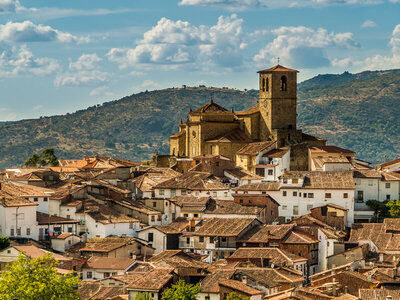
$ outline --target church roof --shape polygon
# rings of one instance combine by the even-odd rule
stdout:
[[[247,115],[259,112],[259,104],[257,104],[248,109],[243,111],[240,111],[236,112],[236,115]]]
[[[287,68],[278,64],[278,65],[275,66],[271,68],[263,70],[258,71],[257,73],[262,73],[277,72],[281,71],[286,72],[300,72],[298,71],[293,69]]]
[[[275,143],[275,141],[264,141],[266,142],[261,142],[251,143],[245,146],[238,151],[237,152],[236,154],[243,155],[256,155],[260,152],[271,146],[271,145]]]
[[[215,112],[228,112],[228,110],[221,106],[216,103],[214,103],[212,98],[211,98],[209,103],[206,104],[189,113],[189,114],[194,113]]]
[[[236,142],[251,143],[252,141],[246,134],[245,132],[237,128],[219,137],[209,140],[205,141],[208,142],[220,142],[224,141],[229,142]]]

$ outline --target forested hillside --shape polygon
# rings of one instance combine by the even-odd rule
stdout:
[[[188,109],[199,107],[208,101],[211,94],[215,101],[228,109],[242,110],[257,103],[258,92],[254,90],[248,91],[200,87],[192,88],[187,87],[139,93],[69,114],[58,116],[0,124],[0,169],[22,164],[28,156],[45,148],[53,147],[60,158],[79,158],[83,155],[110,155],[138,161],[149,158],[153,152],[168,153],[168,136],[176,132],[180,119],[186,120]],[[396,157],[400,150],[400,120],[400,69],[391,71],[367,72],[356,74],[345,73],[340,75],[321,75],[299,84],[298,103],[298,124],[305,132],[329,139],[329,143],[355,150],[360,158],[375,162]]]

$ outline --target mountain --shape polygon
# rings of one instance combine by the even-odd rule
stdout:
[[[64,158],[80,158],[84,155],[109,155],[137,161],[148,159],[154,152],[168,153],[168,136],[178,131],[178,124],[181,119],[186,120],[187,114],[190,108],[196,108],[208,102],[211,94],[214,101],[228,109],[243,110],[257,103],[258,91],[254,90],[244,91],[224,88],[188,87],[159,90],[135,94],[113,101],[94,106],[69,114],[0,124],[0,169],[20,165],[35,151],[38,152],[47,147],[54,147],[58,156]],[[375,162],[395,158],[400,151],[400,123],[398,119],[400,115],[400,70],[389,70],[354,74],[346,73],[339,75],[320,75],[299,84],[298,97],[298,126],[305,132],[329,139],[328,143],[351,149],[357,152],[359,158]]]

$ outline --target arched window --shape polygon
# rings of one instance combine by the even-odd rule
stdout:
[[[269,91],[269,80],[270,79],[266,78],[266,86],[265,84],[266,88],[266,91]]]
[[[286,76],[282,76],[281,79],[281,91],[287,91],[287,78]]]
[[[266,81],[265,83],[265,78],[262,78],[262,91],[265,91]]]

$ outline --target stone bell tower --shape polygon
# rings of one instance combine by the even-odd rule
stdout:
[[[281,147],[301,140],[301,132],[296,130],[297,102],[297,75],[298,71],[284,67],[280,65],[268,69],[258,71],[259,75],[259,95],[260,117],[260,138],[262,141],[271,140],[277,140],[279,148]]]

